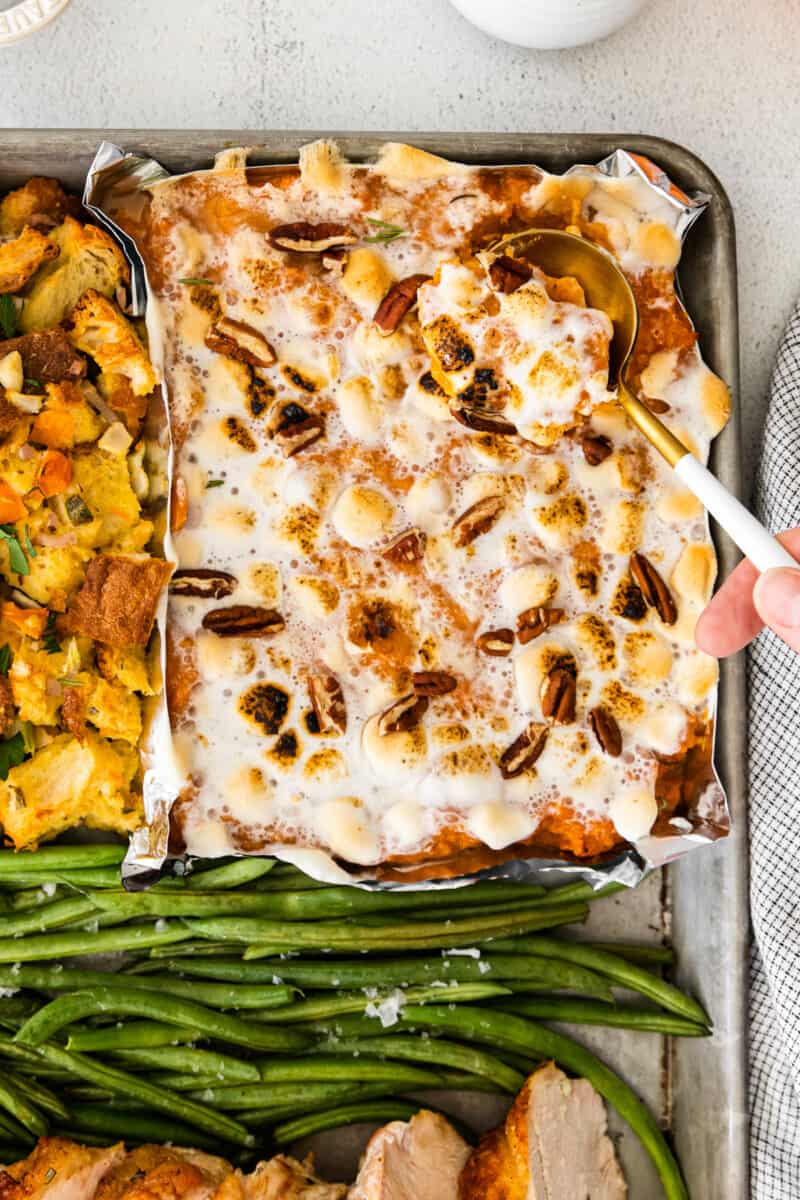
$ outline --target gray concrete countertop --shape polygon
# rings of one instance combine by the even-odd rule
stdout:
[[[768,377],[780,331],[800,290],[800,239],[796,234],[798,169],[800,158],[800,41],[795,0],[656,0],[622,32],[593,46],[558,52],[534,52],[492,41],[466,23],[444,0],[145,0],[73,0],[63,15],[38,35],[0,52],[0,125],[42,127],[248,127],[640,132],[661,135],[687,145],[707,161],[729,192],[736,216],[739,248],[745,460],[750,472],[757,455]]]

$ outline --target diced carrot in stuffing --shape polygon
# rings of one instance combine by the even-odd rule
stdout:
[[[50,497],[64,492],[72,481],[72,465],[66,455],[56,450],[47,450],[41,460],[37,477],[37,485],[45,497]]]
[[[27,516],[27,511],[20,495],[15,491],[11,485],[4,480],[0,480],[0,524],[13,524]]]
[[[74,442],[75,419],[73,413],[67,410],[52,410],[44,409],[36,416],[29,439],[35,443],[47,446],[51,448],[70,448]]]
[[[49,613],[46,608],[23,608],[11,602],[5,602],[0,605],[0,617],[6,622],[17,628],[24,634],[32,638],[41,638],[47,623]]]

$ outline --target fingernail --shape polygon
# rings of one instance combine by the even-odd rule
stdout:
[[[759,614],[768,625],[790,628],[800,627],[800,569],[776,568],[763,573],[756,582],[753,595],[754,603]]]

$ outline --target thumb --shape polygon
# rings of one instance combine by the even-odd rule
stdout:
[[[753,602],[759,614],[766,624],[771,628],[793,649],[800,651],[800,569],[776,568],[764,572],[756,582],[753,594]]]

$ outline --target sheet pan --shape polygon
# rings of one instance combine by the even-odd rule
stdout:
[[[680,962],[679,983],[693,990],[713,1014],[716,1029],[712,1039],[674,1041],[617,1030],[579,1030],[577,1035],[626,1076],[670,1128],[694,1200],[745,1200],[749,1194],[746,1081],[747,905],[745,664],[740,656],[722,664],[717,751],[718,768],[729,798],[735,829],[730,837],[649,877],[633,896],[627,894],[598,906],[588,928],[595,937],[649,940],[660,937],[673,941]],[[32,174],[56,175],[78,192],[98,144],[105,139],[154,157],[176,172],[210,164],[215,153],[227,144],[258,147],[251,161],[278,162],[294,159],[301,144],[323,134],[335,137],[348,157],[369,157],[385,139],[407,141],[452,158],[481,163],[533,162],[557,172],[576,162],[595,162],[619,146],[638,151],[662,164],[679,186],[709,192],[713,202],[688,236],[679,275],[684,298],[699,331],[704,358],[732,386],[734,416],[713,446],[712,469],[737,494],[741,487],[738,388],[739,379],[735,240],[732,211],[721,184],[701,159],[679,145],[655,137],[619,134],[517,134],[228,130],[196,131],[92,130],[0,130],[0,191],[22,182]],[[635,1139],[613,1120],[633,1200],[650,1200],[661,1193],[656,1178]],[[367,1131],[356,1129],[317,1141],[320,1166],[332,1176],[351,1170]],[[492,1097],[465,1096],[459,1110],[488,1129],[500,1111]],[[721,577],[729,574],[738,554],[725,535],[715,531]]]

